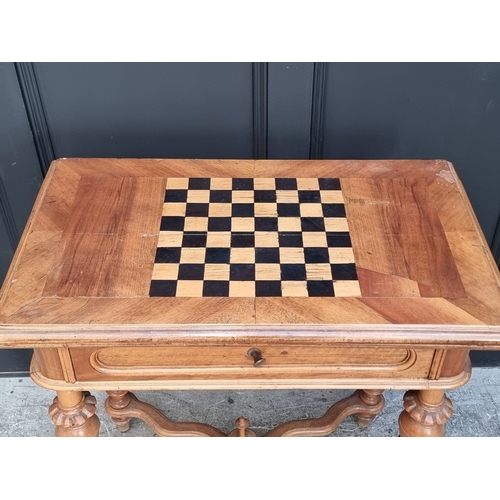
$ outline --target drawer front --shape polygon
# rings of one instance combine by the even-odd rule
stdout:
[[[395,347],[367,347],[351,346],[279,344],[265,345],[250,344],[187,346],[123,347],[113,347],[97,349],[89,348],[70,349],[71,356],[77,380],[143,379],[152,378],[156,379],[209,378],[219,379],[300,378],[349,377],[381,377],[390,378],[427,377],[434,357],[434,349],[410,349]],[[258,349],[263,360],[254,367],[254,363],[260,357],[253,358],[248,355],[250,349]]]

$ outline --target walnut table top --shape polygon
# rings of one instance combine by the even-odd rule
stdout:
[[[320,333],[340,341],[350,335],[361,341],[440,342],[469,347],[493,346],[500,341],[500,294],[498,273],[464,191],[450,163],[442,161],[270,161],[63,159],[54,162],[40,193],[0,296],[0,345],[77,345],[113,339],[115,326],[131,339],[141,340],[144,331],[154,330],[155,339],[197,331],[252,335],[286,332],[301,335]]]
[[[402,435],[424,435],[430,424],[432,433],[449,417],[443,390],[465,384],[470,373],[469,349],[500,349],[500,276],[461,183],[450,163],[443,160],[380,160],[376,161],[111,159],[72,159],[54,161],[45,179],[0,294],[0,347],[35,347],[32,374],[39,384],[60,391],[51,414],[59,429],[73,426],[60,417],[89,388],[111,390],[108,410],[119,426],[133,414],[124,410],[125,405],[142,404],[118,390],[126,382],[127,388],[230,387],[351,387],[364,388],[348,406],[366,424],[381,408],[381,389],[392,387],[421,389],[419,397],[409,396],[400,428]],[[439,407],[439,418],[415,417]],[[288,436],[302,433],[293,426],[278,432]],[[240,425],[240,435],[250,432]]]

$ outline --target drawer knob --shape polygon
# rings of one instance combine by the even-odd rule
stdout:
[[[266,360],[262,356],[262,354],[260,350],[256,348],[252,348],[248,350],[247,355],[252,358],[253,358],[254,362],[253,366],[257,367],[263,365]]]

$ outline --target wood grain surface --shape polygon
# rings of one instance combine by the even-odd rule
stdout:
[[[439,342],[458,347],[471,347],[476,332],[483,347],[500,348],[500,277],[463,188],[451,164],[443,160],[276,160],[58,159],[51,166],[0,293],[0,346],[25,347],[58,340],[56,324],[76,333],[67,337],[66,345],[78,345],[92,339],[110,339],[111,330],[139,331],[153,324],[157,335],[167,337],[173,327],[193,328],[204,324],[213,333],[233,326],[268,327],[286,336],[291,327],[321,328],[335,337],[339,331],[373,332],[373,343],[382,339],[380,327],[384,326],[384,342],[413,326],[422,333],[415,343],[439,330]],[[263,190],[273,178],[304,178],[302,189],[313,189],[307,179],[340,177],[342,192],[333,202],[345,202],[346,218],[334,231],[349,229],[361,297],[148,297],[150,278],[171,272],[164,266],[153,264],[160,236],[160,222],[164,208],[164,189],[176,189],[187,178],[217,178],[222,189],[226,178],[255,178]],[[269,265],[258,272],[274,277],[275,270]],[[412,344],[412,334],[406,335],[406,342]],[[169,246],[165,234],[160,244]],[[246,191],[239,192],[243,204]],[[245,260],[244,249],[237,256]],[[246,294],[242,287],[234,293]],[[234,335],[245,336],[244,329]],[[352,256],[337,256],[352,261]]]

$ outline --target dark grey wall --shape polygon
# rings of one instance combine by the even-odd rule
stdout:
[[[30,212],[33,203],[42,181],[42,174],[33,142],[33,138],[23,102],[15,68],[13,63],[0,63],[0,282],[2,282]],[[25,350],[0,350],[0,372],[27,372],[31,351]]]
[[[311,120],[311,102],[313,65],[309,63],[271,63],[268,69],[268,144],[267,159],[305,159],[309,158]]]
[[[500,212],[500,63],[462,63],[352,64],[328,64],[323,154],[325,158],[444,158],[453,163],[469,195],[487,239],[491,244]]]
[[[35,63],[35,71],[56,157],[135,157],[252,158],[252,63],[201,63],[197,64],[179,63],[113,63]]]
[[[53,158],[61,157],[302,158],[443,158],[452,161],[464,183],[485,234],[500,263],[500,223],[495,233],[500,213],[500,63],[179,63],[15,63],[0,63],[0,282],[5,273],[41,182],[42,175]],[[0,373],[28,370],[29,351],[0,351]],[[475,363],[500,364],[500,353],[474,354]]]

